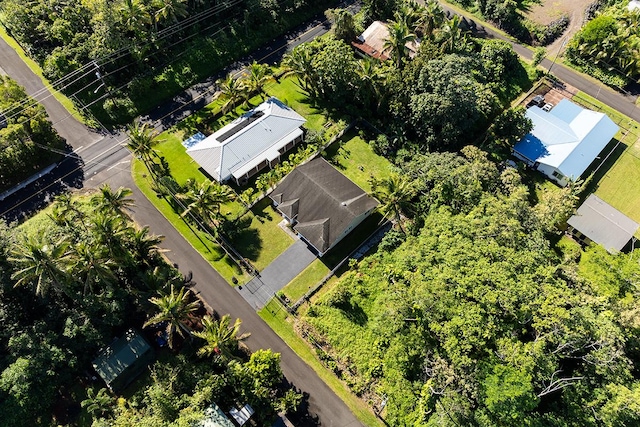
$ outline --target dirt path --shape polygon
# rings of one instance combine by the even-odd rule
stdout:
[[[546,25],[564,15],[569,16],[570,22],[566,31],[551,44],[546,47],[547,51],[547,58],[553,60],[562,49],[563,42],[567,41],[583,26],[584,13],[586,9],[594,0],[543,0],[541,4],[534,5],[531,10],[527,15],[528,18],[541,24]]]

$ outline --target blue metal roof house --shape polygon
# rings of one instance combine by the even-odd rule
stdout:
[[[513,155],[544,174],[559,185],[564,187],[571,181],[577,180],[620,129],[607,115],[580,107],[567,99],[563,99],[554,108],[547,112],[536,106],[532,106],[527,111],[525,116],[532,120],[533,130],[512,148]]]
[[[301,127],[307,120],[278,99],[272,97],[227,125],[223,127],[204,139],[194,141],[187,150],[188,154],[198,163],[205,172],[218,182],[233,180],[239,185],[244,184],[249,178],[268,166],[273,167],[280,161],[279,157],[303,140],[303,131]]]

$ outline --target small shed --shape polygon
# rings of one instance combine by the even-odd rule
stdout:
[[[571,217],[568,221],[569,228],[568,231],[579,241],[584,244],[588,244],[592,242],[602,245],[608,251],[612,253],[629,249],[632,249],[635,241],[634,234],[639,229],[639,224],[628,217],[592,193],[577,210],[576,214]]]
[[[102,350],[93,362],[93,366],[96,371],[105,382],[107,386],[111,391],[116,392],[123,389],[137,377],[152,361],[154,357],[154,351],[141,334],[133,329],[129,329],[123,336],[115,340],[109,346]]]

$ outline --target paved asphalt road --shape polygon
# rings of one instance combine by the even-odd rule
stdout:
[[[9,46],[0,38],[0,68],[26,88],[28,93],[41,101],[59,132],[82,159],[73,159],[55,171],[59,175],[71,177],[79,162],[84,162],[84,175],[78,178],[76,169],[74,180],[66,185],[80,186],[84,177],[84,186],[95,187],[108,182],[112,187],[125,186],[133,189],[136,206],[134,217],[141,224],[149,225],[153,233],[166,235],[163,246],[171,250],[168,256],[184,272],[192,271],[197,291],[210,306],[218,311],[243,319],[243,329],[252,333],[248,343],[251,349],[269,348],[281,353],[283,370],[289,381],[309,394],[310,412],[318,415],[323,426],[341,427],[361,425],[345,405],[319,378],[262,320],[235,290],[231,288],[167,221],[135,187],[130,174],[130,155],[121,145],[124,135],[94,132],[73,119],[59,103],[44,88],[40,79],[32,73]],[[157,128],[165,128],[209,102],[215,91],[212,84],[214,78],[187,91],[150,113],[147,118],[154,122]],[[594,96],[616,109],[640,121],[640,114],[633,103],[633,98],[620,95],[585,78],[556,63],[552,72],[566,82]],[[310,39],[326,31],[326,26],[322,24],[303,29],[295,36],[274,41],[265,51],[256,53],[253,57],[258,60],[271,51],[276,52],[273,59],[296,44]],[[38,182],[15,197],[30,200],[30,194],[55,186],[50,182]],[[522,56],[530,58],[530,51],[514,43],[514,49]],[[552,63],[546,60],[542,65],[548,68]],[[494,33],[493,37],[504,38]],[[244,62],[248,62],[253,58],[247,58]]]

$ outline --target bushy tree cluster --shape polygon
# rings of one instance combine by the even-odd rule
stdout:
[[[413,155],[400,168],[416,186],[415,218],[404,243],[386,243],[380,251],[364,259],[308,311],[301,324],[323,348],[322,353],[356,392],[379,404],[382,395],[387,396],[383,418],[392,426],[585,426],[634,424],[640,420],[640,407],[632,403],[640,386],[637,380],[638,349],[636,308],[639,289],[640,264],[630,255],[611,255],[598,248],[589,249],[578,265],[581,250],[567,250],[558,256],[547,240],[550,219],[543,204],[560,202],[546,199],[532,207],[527,189],[514,168],[498,169],[479,149],[467,146],[460,155],[449,153]],[[568,192],[561,204],[571,209],[575,201]]]
[[[637,79],[640,74],[640,58],[637,47],[640,42],[640,18],[637,11],[629,11],[625,6],[619,5],[608,9],[587,23],[570,41],[564,55],[573,63],[584,68],[589,73],[609,84],[620,86],[626,85],[626,78]]]
[[[61,158],[59,151],[65,148],[65,142],[54,130],[46,112],[42,106],[27,96],[23,88],[7,76],[0,76],[0,141],[0,192],[20,182]]]

